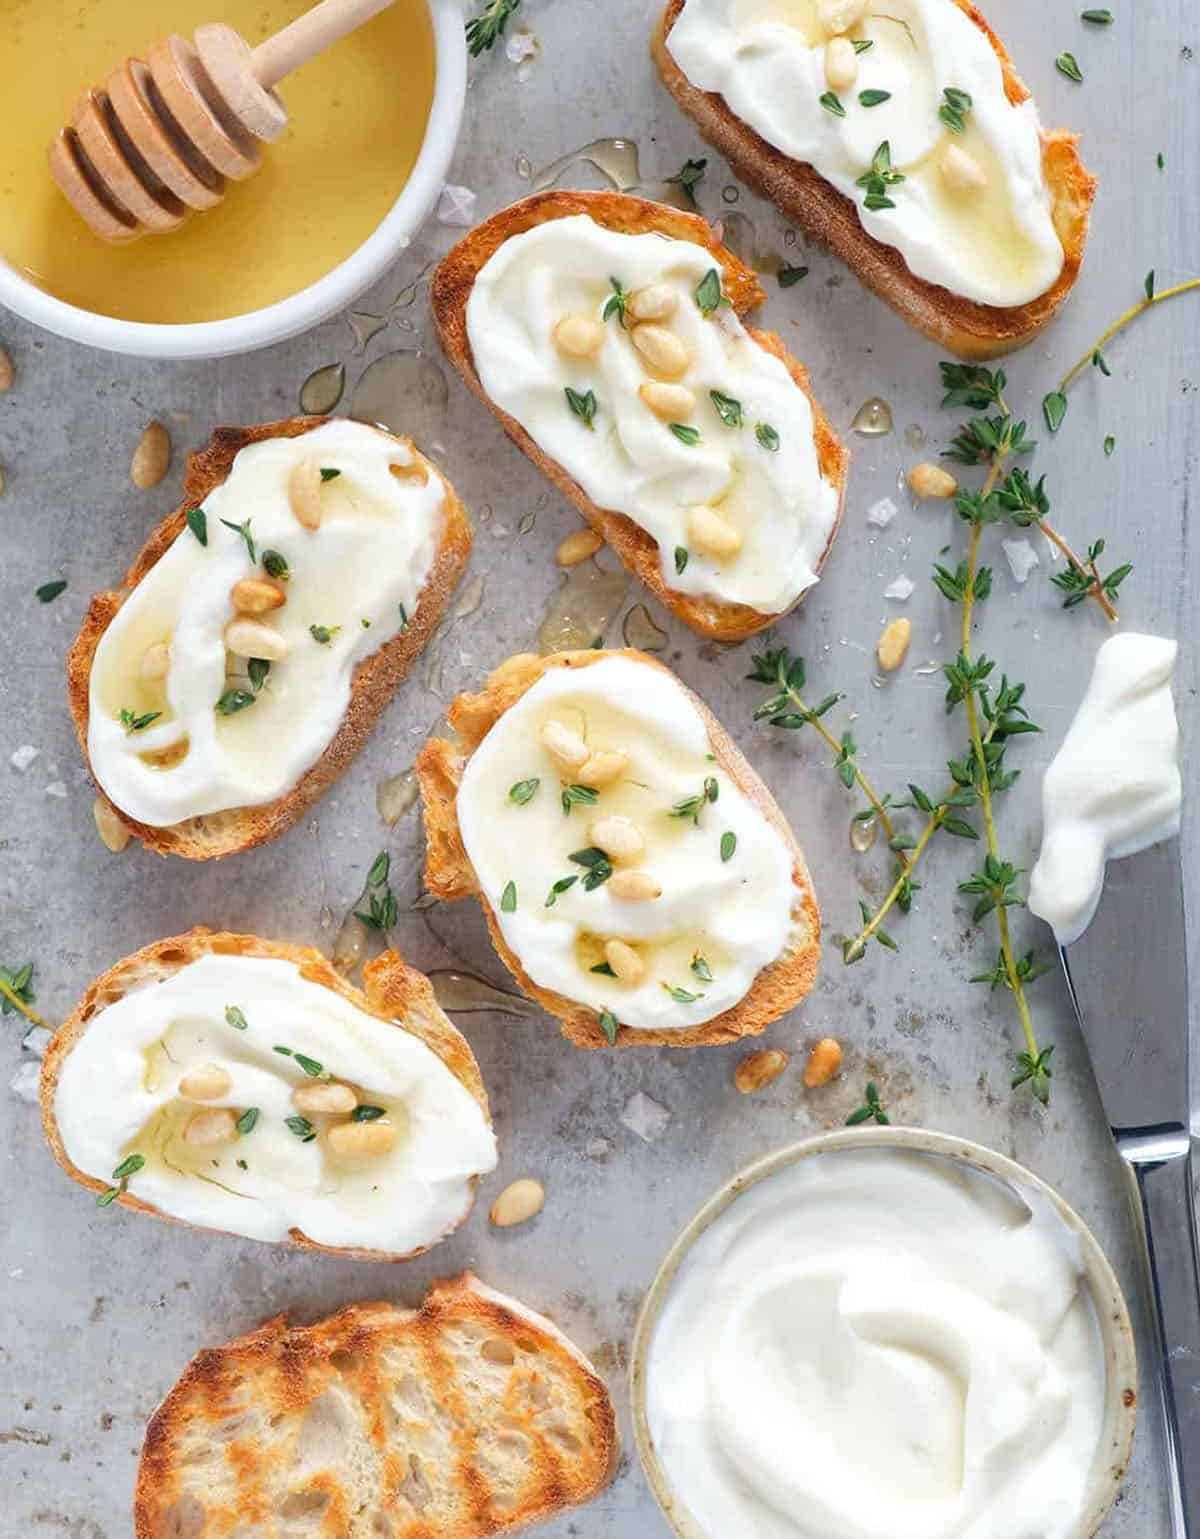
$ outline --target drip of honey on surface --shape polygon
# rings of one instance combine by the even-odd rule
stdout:
[[[95,0],[0,0],[4,75],[0,98],[0,258],[54,296],[84,309],[132,322],[185,323],[226,319],[284,299],[325,275],[362,245],[393,204],[413,169],[424,136],[434,85],[434,43],[425,0],[402,0],[301,68],[280,87],[291,121],[278,142],[263,147],[261,168],[244,183],[229,182],[222,205],[193,216],[177,231],[113,247],[91,233],[55,186],[47,166],[47,147],[84,91],[173,31],[189,36],[199,24],[222,20],[255,45],[310,8],[307,0]]]

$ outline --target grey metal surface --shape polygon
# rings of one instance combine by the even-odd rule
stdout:
[[[1172,1519],[1177,1539],[1189,1539],[1200,1530],[1200,1293],[1189,1126],[1186,937],[1179,841],[1174,839],[1113,864],[1097,913],[1083,936],[1061,953],[1069,989],[1120,1157],[1131,1170],[1130,1194],[1145,1232],[1147,1297],[1151,1300],[1156,1347],[1144,1360],[1146,1376],[1157,1371],[1165,1437]]]
[[[128,1535],[130,1495],[144,1421],[191,1353],[284,1308],[301,1320],[361,1297],[417,1298],[426,1279],[465,1265],[553,1315],[600,1363],[623,1402],[623,1366],[636,1307],[669,1240],[709,1192],[748,1158],[846,1117],[873,1073],[895,1118],[971,1135],[1026,1163],[1060,1189],[1095,1228],[1131,1294],[1141,1291],[1121,1172],[1061,981],[1049,975],[1031,991],[1040,1033],[1057,1044],[1053,1102],[1046,1113],[1007,1091],[1015,1027],[1008,1000],[967,980],[994,959],[994,931],[977,932],[955,887],[975,852],[948,838],[934,849],[912,914],[892,927],[901,946],[846,971],[830,943],[814,996],[766,1039],[795,1053],[790,1072],[759,1097],[740,1097],[731,1084],[738,1051],[578,1053],[544,1020],[462,1017],[493,1096],[503,1160],[466,1229],[429,1257],[396,1269],[307,1257],[101,1211],[51,1163],[32,1108],[0,1095],[4,1126],[0,1453],[5,1479],[3,1533],[107,1539]],[[345,319],[252,359],[161,367],[84,352],[0,315],[19,381],[0,401],[2,588],[7,621],[0,703],[0,961],[36,960],[38,1006],[59,1019],[98,970],[144,941],[203,920],[326,945],[379,847],[388,846],[402,900],[417,894],[422,841],[412,816],[388,833],[375,814],[375,782],[404,767],[450,697],[508,651],[528,646],[558,576],[550,556],[576,519],[455,380],[416,426],[475,515],[483,604],[440,636],[343,782],[285,839],[219,865],[195,867],[99,846],[62,691],[64,655],[93,588],[114,580],[177,495],[182,451],[220,422],[252,421],[293,411],[300,383],[314,367],[344,357],[352,384],[368,360],[395,346],[433,346],[424,292],[358,355]],[[937,780],[963,729],[942,716],[940,678],[924,666],[951,653],[950,611],[927,581],[932,560],[963,537],[950,511],[897,494],[897,473],[942,445],[956,417],[938,410],[937,355],[821,251],[807,250],[709,154],[704,210],[749,214],[763,245],[812,270],[783,294],[772,283],[765,317],[808,364],[825,406],[842,430],[870,395],[893,404],[895,434],[856,439],[845,523],[822,585],[778,634],[809,659],[815,690],[839,688],[865,763],[882,786]],[[1076,126],[1102,183],[1083,280],[1061,320],[1007,368],[1014,407],[1034,421],[1041,396],[1157,269],[1160,286],[1200,269],[1200,213],[1191,158],[1200,134],[1196,12],[1185,0],[1120,7],[1112,30],[1085,32],[1073,7],[1011,0],[993,15],[1050,122]],[[1195,472],[1200,299],[1192,295],[1152,313],[1109,349],[1110,380],[1091,370],[1074,389],[1065,428],[1038,452],[1061,528],[1077,545],[1106,534],[1113,557],[1137,562],[1122,596],[1122,622],[1183,639],[1178,692],[1188,747],[1198,672],[1191,644],[1199,565],[1187,522]],[[478,190],[482,216],[528,189],[521,173],[603,133],[636,137],[648,180],[705,150],[655,82],[645,49],[650,9],[638,0],[528,0],[521,16],[542,43],[526,79],[501,55],[476,68],[454,179]],[[707,648],[651,604],[681,675],[711,702],[775,791],[806,846],[831,936],[882,890],[886,857],[849,850],[850,802],[814,738],[752,727],[746,651]],[[1036,849],[1038,773],[1064,731],[1105,627],[1093,612],[1062,613],[1041,567],[1019,588],[989,534],[996,590],[981,612],[980,643],[1029,686],[1028,706],[1046,731],[1010,751],[1026,773],[998,808],[1005,853],[1027,867]],[[476,910],[465,905],[404,914],[395,939],[417,966],[468,965],[504,983]],[[634,1467],[597,1504],[546,1527],[547,1539],[657,1539],[666,1532]],[[1117,1539],[1167,1539],[1159,1426],[1148,1413],[1109,1533]],[[912,576],[913,649],[902,673],[881,687],[872,678],[871,651],[885,616],[906,611],[881,595],[897,575]],[[150,415],[169,423],[178,451],[171,479],[152,493],[134,492],[126,478],[131,447]],[[545,1180],[548,1206],[536,1223],[502,1235],[488,1231],[486,1205],[507,1180],[527,1172]],[[804,1044],[828,1032],[846,1044],[845,1075],[828,1091],[805,1093],[799,1076]],[[434,225],[359,310],[379,312],[456,233]],[[672,1114],[659,1139],[646,1144],[620,1123],[621,1108],[640,1090]],[[8,1016],[0,1046],[5,1080],[21,1064],[20,1030]],[[1051,951],[1048,933],[1016,911],[1016,943]],[[884,532],[867,525],[865,511],[886,494],[901,508]],[[31,599],[35,585],[62,574],[71,587],[46,609]],[[1053,69],[1059,50],[1073,49],[1087,79],[1075,87]],[[27,743],[40,752],[23,773],[8,758]]]

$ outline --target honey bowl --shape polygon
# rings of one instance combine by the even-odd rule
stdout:
[[[0,306],[60,336],[108,351],[158,359],[214,358],[258,349],[307,330],[347,305],[384,274],[408,246],[440,192],[459,136],[465,99],[466,48],[458,0],[399,0],[360,30],[302,68],[283,87],[291,122],[282,140],[266,149],[261,171],[230,189],[220,208],[192,215],[181,230],[111,247],[90,232],[53,185],[45,155],[56,122],[70,118],[72,90],[81,95],[126,53],[135,54],[169,31],[185,34],[217,13],[204,0],[16,0],[11,23],[13,118],[23,129],[0,145]],[[253,42],[308,10],[311,0],[227,0],[218,10]]]

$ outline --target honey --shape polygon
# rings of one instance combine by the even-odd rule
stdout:
[[[177,231],[113,247],[92,234],[58,191],[47,168],[47,148],[86,88],[101,84],[122,61],[173,31],[190,35],[197,25],[220,20],[234,27],[253,47],[310,7],[307,0],[0,0],[0,33],[4,38],[0,100],[0,258],[55,297],[87,310],[126,321],[184,323],[226,319],[284,299],[328,273],[362,244],[391,207],[415,165],[427,123],[435,83],[432,23],[424,0],[402,0],[295,72],[279,88],[290,115],[280,140],[263,147],[262,165],[245,183],[230,182],[222,205],[190,217]]]

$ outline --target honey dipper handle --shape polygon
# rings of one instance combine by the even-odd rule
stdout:
[[[260,84],[268,89],[303,64],[392,4],[394,0],[322,0],[319,4],[253,50],[253,72]]]

